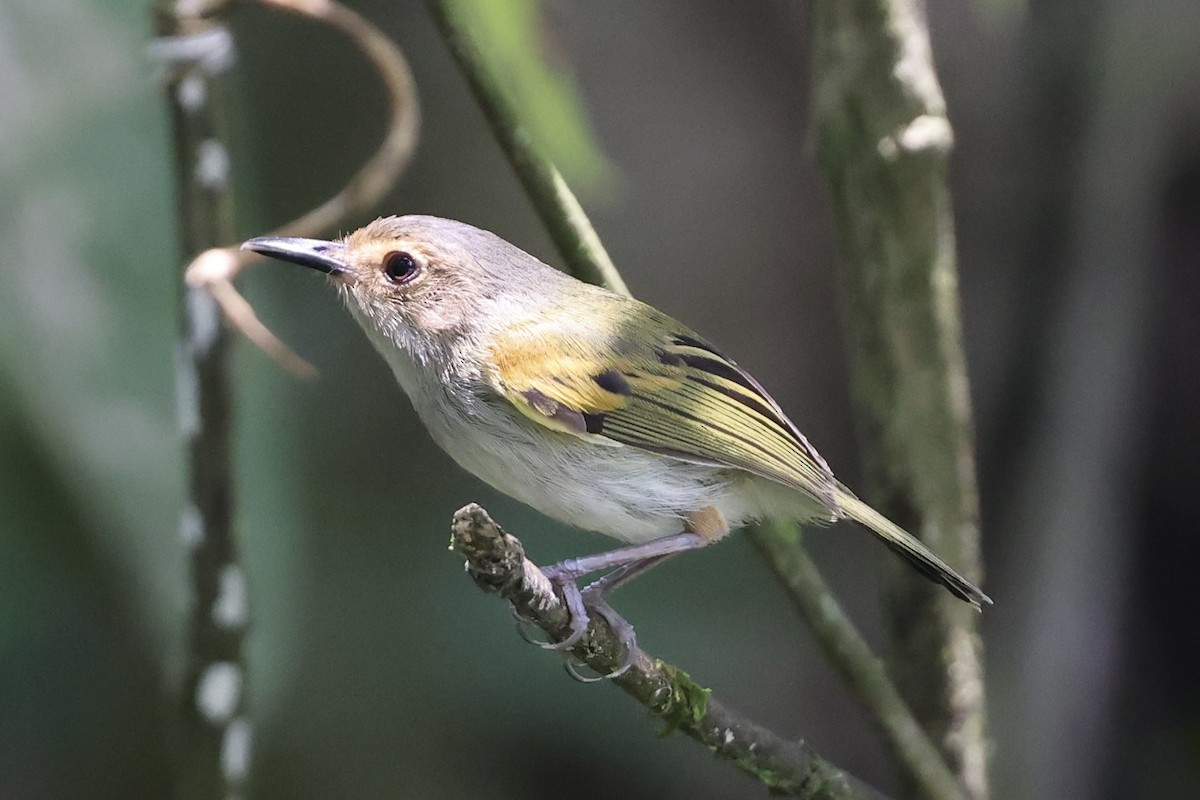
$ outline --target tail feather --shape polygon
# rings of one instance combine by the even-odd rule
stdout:
[[[892,550],[904,558],[925,577],[945,587],[954,595],[980,609],[984,603],[992,604],[992,600],[976,586],[959,574],[921,542],[849,492],[845,490],[838,492],[838,504],[846,516],[862,524],[874,533]]]

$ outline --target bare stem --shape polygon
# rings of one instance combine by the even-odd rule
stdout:
[[[952,210],[945,172],[953,135],[933,66],[922,1],[916,0],[814,0],[814,110],[818,126],[820,159],[832,192],[838,229],[857,415],[873,504],[924,541],[969,578],[978,581],[981,570],[978,506],[969,393],[961,340]],[[989,796],[982,654],[977,615],[933,585],[898,570],[890,583],[887,611],[895,645],[891,666],[906,699],[974,800]]]
[[[189,553],[191,606],[180,717],[177,763],[180,795],[191,800],[206,800],[238,794],[248,774],[250,726],[245,715],[245,672],[241,650],[247,619],[245,586],[234,529],[233,467],[231,452],[231,385],[227,338],[222,328],[219,309],[211,295],[180,282],[181,321],[176,362],[179,416],[187,454],[187,503],[180,525]],[[233,238],[232,197],[224,139],[222,105],[215,96],[216,75],[232,62],[232,37],[219,19],[190,16],[176,3],[155,7],[153,16],[158,36],[154,51],[168,65],[165,86],[174,135],[180,250],[188,257]]]
[[[337,30],[349,38],[374,67],[388,98],[386,133],[377,150],[333,197],[294,220],[273,231],[271,235],[310,237],[334,228],[353,214],[373,207],[393,186],[415,152],[420,124],[420,113],[415,83],[403,53],[387,35],[356,12],[332,0],[240,0],[308,17]],[[261,256],[241,250],[247,260],[259,260]]]
[[[612,681],[664,723],[666,733],[677,729],[764,784],[773,794],[821,800],[882,797],[876,791],[826,761],[804,741],[788,741],[723,706],[686,673],[638,649],[632,668]],[[480,588],[508,600],[520,616],[546,633],[551,640],[562,640],[570,632],[570,615],[543,572],[526,557],[520,541],[500,528],[481,507],[473,503],[459,510],[453,518],[451,548],[464,557],[468,572]],[[600,615],[592,615],[586,635],[567,653],[601,674],[611,673],[622,664],[625,655],[620,642]]]

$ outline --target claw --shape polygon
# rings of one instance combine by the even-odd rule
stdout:
[[[589,623],[589,617],[583,596],[573,576],[554,574],[547,568],[547,576],[561,591],[565,605],[570,615],[570,633],[563,639],[556,642],[541,640],[529,632],[530,627],[529,620],[523,617],[513,607],[513,614],[517,622],[517,630],[522,639],[543,649],[565,651],[578,643],[587,630]]]
[[[566,638],[554,643],[550,643],[544,648],[560,651],[564,651],[577,644],[587,630],[589,623],[589,618],[584,598],[573,577],[554,577],[550,579],[560,587],[565,605],[570,614],[570,621],[571,631]]]
[[[608,675],[594,675],[590,676],[582,674],[579,670],[579,666],[583,666],[581,662],[569,653],[564,653],[563,664],[564,669],[571,678],[581,683],[587,684],[600,682],[612,676]]]
[[[632,666],[635,660],[637,651],[636,636],[633,626],[626,620],[605,600],[600,592],[584,590],[583,595],[584,603],[605,619],[625,651],[624,657],[620,666],[612,672],[601,675],[585,675],[578,670],[584,664],[568,652],[564,652],[564,670],[574,679],[582,683],[591,683],[614,679],[626,673]]]
[[[626,672],[632,667],[638,651],[634,627],[626,620],[598,593],[587,593],[585,603],[606,620],[625,652],[621,666],[612,672],[601,677],[607,679],[612,679],[618,677]]]
[[[519,635],[526,641],[542,648],[563,652],[564,668],[573,679],[585,683],[592,683],[621,676],[631,668],[636,658],[637,646],[634,628],[605,600],[605,595],[619,584],[661,559],[647,559],[635,569],[627,565],[592,583],[581,591],[576,583],[580,573],[574,563],[569,561],[543,569],[547,578],[560,590],[565,605],[570,615],[570,631],[566,637],[556,642],[538,639],[530,631],[530,622],[513,609]],[[605,675],[587,676],[578,670],[584,664],[567,651],[578,643],[586,632],[590,621],[589,608],[605,619],[625,652],[621,665],[615,670]]]
[[[516,624],[516,628],[519,635],[525,642],[539,647],[546,648],[552,644],[547,640],[536,635],[533,631],[539,630],[533,622],[519,612],[515,606],[510,606],[510,610]]]

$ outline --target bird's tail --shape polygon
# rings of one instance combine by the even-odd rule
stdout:
[[[992,600],[977,587],[959,574],[921,542],[855,496],[843,487],[839,487],[837,501],[844,515],[862,524],[874,533],[891,549],[903,557],[925,577],[945,587],[954,595],[980,609],[983,603],[991,604]]]

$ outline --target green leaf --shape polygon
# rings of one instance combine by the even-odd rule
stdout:
[[[554,50],[552,35],[543,20],[543,0],[512,0],[503,4],[486,0],[452,0],[462,18],[471,26],[483,56],[500,79],[518,114],[534,139],[572,185],[587,192],[602,193],[610,189],[615,177],[615,169],[600,150],[590,126],[580,92],[564,58]]]

